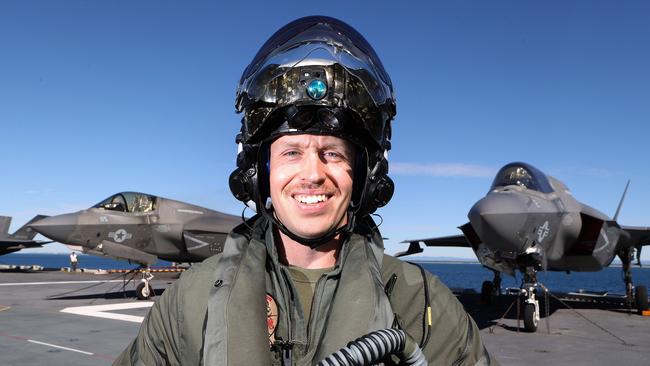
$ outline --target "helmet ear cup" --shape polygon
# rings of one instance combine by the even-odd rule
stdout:
[[[376,177],[371,177],[371,180],[369,190],[369,194],[370,204],[373,208],[371,213],[375,211],[377,208],[385,206],[391,199],[393,195],[394,191],[394,183],[390,177],[384,174],[380,175],[382,176]]]
[[[377,161],[369,172],[366,181],[361,212],[362,215],[373,213],[377,208],[385,206],[389,202],[393,195],[394,191],[394,183],[391,178],[387,175],[388,171],[388,163],[382,155]]]
[[[245,203],[251,201],[256,202],[255,196],[256,176],[256,172],[254,168],[245,169],[245,170],[238,167],[230,174],[229,181],[230,190],[236,199]]]
[[[243,145],[242,149],[237,156],[237,168],[230,174],[229,181],[230,190],[236,199],[243,202],[248,205],[251,201],[256,204],[257,200],[257,174],[256,165],[253,163],[254,159],[255,149],[254,149],[248,145]]]
[[[377,208],[385,206],[389,202],[393,195],[394,191],[394,184],[391,178],[384,174],[376,175],[369,176],[363,206],[363,214],[372,214]]]

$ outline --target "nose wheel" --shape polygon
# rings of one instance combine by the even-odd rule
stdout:
[[[523,312],[524,330],[531,333],[536,332],[538,327],[540,318],[539,313],[539,302],[535,294],[535,290],[534,286],[530,286],[521,290],[523,307]]]
[[[136,295],[139,300],[146,300],[152,298],[155,294],[152,287],[151,288],[150,282],[154,277],[148,268],[146,268],[141,270],[142,277],[141,282],[137,285],[136,290]]]
[[[524,281],[520,291],[521,301],[523,305],[523,312],[524,330],[527,332],[536,332],[538,328],[540,317],[539,301],[536,296],[538,284],[537,285],[536,271],[532,268],[528,267],[524,273]]]

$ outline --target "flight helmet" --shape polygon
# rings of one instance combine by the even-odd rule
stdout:
[[[388,176],[387,152],[391,147],[391,122],[396,113],[396,103],[391,81],[375,51],[359,32],[340,20],[323,16],[310,16],[296,20],[284,26],[268,39],[242,74],[236,93],[236,111],[242,114],[241,129],[235,141],[238,145],[237,166],[229,178],[231,191],[235,197],[274,222],[282,232],[302,244],[315,247],[328,241],[341,232],[351,230],[356,219],[366,216],[389,202],[394,190],[394,184]],[[270,144],[274,139],[287,134],[308,134],[331,135],[351,141],[357,149],[354,171],[353,193],[348,213],[348,224],[341,228],[333,229],[319,238],[302,238],[292,233],[274,216],[269,191],[268,153]]]

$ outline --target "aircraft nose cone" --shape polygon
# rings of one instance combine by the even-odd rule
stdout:
[[[519,253],[524,250],[524,243],[521,239],[521,230],[525,229],[525,225],[528,215],[526,200],[525,198],[515,193],[491,193],[477,202],[470,210],[468,217],[472,225],[479,236],[488,248],[494,251],[502,251]]]
[[[76,215],[74,214],[62,214],[64,215],[51,216],[37,221],[31,224],[30,227],[41,234],[53,240],[60,242],[66,242],[74,230],[77,224]]]

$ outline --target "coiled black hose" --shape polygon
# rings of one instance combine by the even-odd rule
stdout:
[[[318,363],[318,366],[365,366],[372,365],[390,355],[395,355],[401,359],[403,365],[427,365],[427,362],[420,348],[414,340],[403,331],[398,329],[384,329],[375,331],[348,343],[345,347],[330,355]]]

